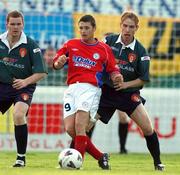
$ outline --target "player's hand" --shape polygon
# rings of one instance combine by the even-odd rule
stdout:
[[[86,128],[86,132],[89,132],[95,124],[97,122],[91,121],[89,121],[89,123],[87,127]]]
[[[127,89],[129,86],[128,87],[128,82],[122,82],[124,83],[114,85],[115,90],[118,91],[123,89]]]
[[[111,76],[111,78],[113,82],[114,87],[116,90],[117,91],[121,89],[119,89],[123,84],[123,76],[120,74],[115,74]]]
[[[57,69],[61,69],[67,61],[68,59],[69,58],[65,56],[67,55],[62,55],[58,57],[58,58],[54,63],[54,67]]]
[[[15,79],[14,77],[13,81],[13,85],[12,83],[13,88],[17,89],[18,90],[23,88],[27,86],[28,85],[25,79]]]
[[[97,121],[100,117],[98,114],[98,112],[94,118],[90,118],[90,120],[88,126],[86,128],[86,132],[89,132],[96,123]]]

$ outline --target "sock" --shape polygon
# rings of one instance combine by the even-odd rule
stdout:
[[[125,146],[127,138],[128,130],[128,123],[120,123],[119,121],[119,131],[118,129],[119,133],[119,137],[120,147],[121,150],[125,150]]]
[[[87,137],[87,145],[86,149],[89,154],[93,156],[96,160],[98,160],[102,157],[103,153],[99,151],[91,141],[89,137]]]
[[[78,150],[81,154],[84,159],[84,155],[86,151],[87,143],[87,138],[89,137],[82,135],[77,135],[74,140],[75,144],[74,145],[74,149]]]
[[[17,154],[17,158],[15,159],[24,161],[24,163],[26,163],[25,156],[25,154]]]
[[[25,125],[20,125],[16,126],[15,124],[15,137],[17,148],[17,153],[20,155],[24,155],[25,157],[27,145],[28,133],[27,124],[23,124]]]
[[[156,133],[155,130],[153,134],[149,136],[145,136],[146,141],[148,149],[149,149],[149,153],[150,151],[152,158],[153,156],[154,164],[156,165],[161,163],[160,156],[160,152],[159,141]]]

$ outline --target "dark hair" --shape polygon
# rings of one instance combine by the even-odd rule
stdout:
[[[83,22],[90,22],[93,27],[96,27],[96,22],[93,16],[91,15],[85,15],[81,17],[78,23]]]
[[[8,14],[6,18],[6,21],[8,24],[10,17],[16,18],[20,18],[18,17],[22,18],[23,23],[24,22],[24,18],[22,13],[16,10],[14,11],[13,11],[9,13]]]

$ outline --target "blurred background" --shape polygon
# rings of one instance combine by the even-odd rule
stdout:
[[[87,14],[91,14],[96,18],[97,26],[96,37],[101,40],[106,32],[112,32],[119,33],[119,28],[120,16],[126,10],[131,10],[138,14],[140,20],[139,29],[136,35],[138,39],[142,42],[148,51],[151,57],[151,68],[150,66],[151,81],[142,91],[142,95],[147,101],[145,105],[149,113],[160,140],[162,153],[180,153],[180,85],[180,0],[85,0],[0,0],[0,34],[6,30],[5,21],[7,12],[14,10],[19,10],[23,12],[25,19],[25,33],[36,40],[42,50],[49,72],[48,77],[39,82],[29,113],[28,118],[29,136],[28,149],[35,151],[59,151],[69,146],[70,139],[64,131],[62,106],[63,100],[63,93],[66,88],[66,76],[67,68],[55,72],[52,68],[52,58],[65,41],[75,37],[79,37],[77,27],[77,22],[80,16]],[[111,152],[119,152],[118,123],[118,118],[116,112],[108,125],[98,122],[92,137],[94,143],[104,151]],[[13,107],[4,116],[0,115],[0,150],[16,150],[13,131],[12,113]],[[129,121],[129,134],[127,142],[127,149],[131,152],[148,152],[144,140],[138,127],[131,121]]]

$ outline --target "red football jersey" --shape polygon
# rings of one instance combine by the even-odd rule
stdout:
[[[88,44],[84,42],[80,39],[71,39],[65,43],[61,49],[59,49],[54,59],[53,58],[54,63],[58,58],[60,56],[64,54],[64,55],[68,55],[68,68],[67,85],[72,84],[77,82],[88,83],[92,84],[96,86],[101,86],[102,84],[102,75],[105,68],[105,71],[111,73],[115,72],[119,72],[119,68],[116,65],[114,56],[110,47],[104,43],[97,40],[97,42],[93,44]]]

